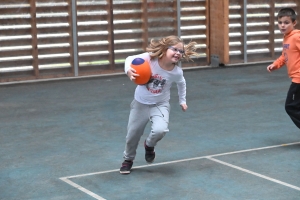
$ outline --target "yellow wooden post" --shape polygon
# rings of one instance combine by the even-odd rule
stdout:
[[[210,34],[210,50],[211,62],[213,62],[213,60],[219,60],[220,65],[221,64],[228,64],[229,62],[229,0],[210,0],[209,3],[209,8]]]

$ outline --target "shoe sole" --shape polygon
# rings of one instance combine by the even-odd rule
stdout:
[[[153,160],[149,161],[145,158],[145,161],[149,164],[153,163],[156,157],[154,152],[154,156]]]
[[[130,174],[131,171],[120,171],[120,174],[125,174],[123,175]]]
[[[152,164],[154,162],[154,158],[152,161],[147,161],[147,160],[145,161],[149,164]]]

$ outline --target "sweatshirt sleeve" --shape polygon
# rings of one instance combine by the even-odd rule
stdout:
[[[180,106],[182,104],[186,104],[186,81],[184,77],[182,76],[181,80],[176,83],[177,85],[178,90],[179,102]]]
[[[300,51],[300,33],[299,33],[296,38],[297,38],[295,43],[299,53]]]
[[[128,70],[131,68],[131,62],[136,58],[143,58],[145,60],[150,61],[150,56],[148,52],[140,54],[137,55],[129,56],[125,59],[124,70],[127,75]]]
[[[282,52],[282,54],[278,59],[273,62],[273,66],[274,65],[276,69],[281,68],[285,63],[285,58],[283,54]]]

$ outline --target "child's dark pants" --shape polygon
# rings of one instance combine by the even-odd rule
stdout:
[[[287,95],[285,106],[285,109],[287,113],[290,117],[296,126],[300,129],[300,84],[298,83],[294,83],[292,82],[288,92]]]

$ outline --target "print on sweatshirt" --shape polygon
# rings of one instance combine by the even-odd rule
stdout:
[[[163,88],[166,83],[166,79],[165,79],[161,76],[158,74],[156,74],[152,76],[151,77],[149,81],[146,86],[149,92],[154,93],[152,94],[157,94],[162,93]]]
[[[289,48],[290,45],[288,44],[283,44],[283,48],[284,62],[287,63],[288,61],[288,54],[286,52]]]

